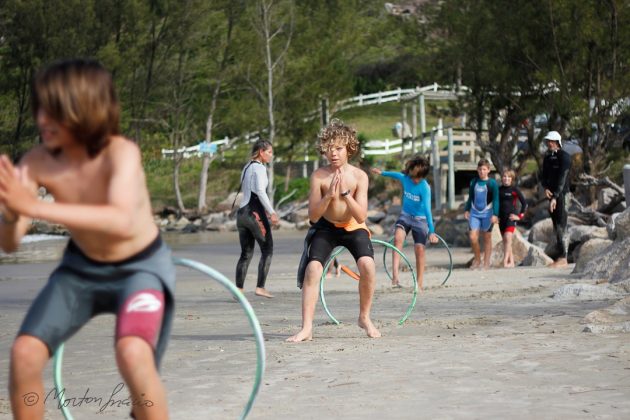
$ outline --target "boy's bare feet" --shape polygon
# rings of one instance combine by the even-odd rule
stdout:
[[[560,258],[550,265],[550,267],[555,268],[563,268],[568,266],[568,262],[566,258]]]
[[[392,279],[391,287],[394,288],[402,288],[402,287],[397,279]]]
[[[269,298],[273,298],[274,296],[265,289],[263,288],[259,288],[257,287],[255,291],[255,295],[264,297]]]
[[[471,263],[470,269],[475,270],[480,268],[481,262],[478,260],[473,260],[472,265]]]
[[[360,317],[358,321],[358,326],[366,331],[368,337],[373,338],[380,338],[381,334],[379,330],[377,329],[369,318],[362,320]]]
[[[301,331],[285,340],[287,341],[285,342],[294,342],[294,343],[306,341],[311,341],[312,339],[312,330],[306,331],[308,330],[302,329]]]

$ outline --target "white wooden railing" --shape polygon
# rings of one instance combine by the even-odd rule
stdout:
[[[410,88],[400,88],[388,91],[360,95],[339,101],[333,106],[333,111],[337,112],[351,108],[379,104],[396,101],[408,101],[423,94],[427,99],[437,100],[442,99],[453,100],[460,94],[467,91],[467,87],[461,87],[457,93],[452,86],[441,86],[436,83],[422,87]],[[183,158],[200,157],[205,153],[214,154],[218,150],[218,146],[225,146],[233,147],[241,140],[248,140],[250,141],[258,136],[259,132],[253,132],[231,138],[226,138],[208,143],[202,142],[193,146],[180,148],[178,151]],[[162,157],[166,159],[172,159],[175,154],[174,150],[170,149],[162,149]],[[307,120],[315,117],[319,111],[315,111],[305,118]],[[379,154],[378,152],[374,153],[367,152],[364,154]],[[391,140],[391,142],[396,142],[401,140]],[[410,145],[405,148],[410,150]],[[400,148],[397,153],[401,153]],[[396,153],[396,151],[391,151],[391,153]],[[374,140],[378,142],[382,140]]]

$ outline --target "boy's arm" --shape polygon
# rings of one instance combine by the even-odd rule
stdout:
[[[515,188],[518,198],[520,202],[521,206],[519,213],[519,218],[522,219],[528,207],[527,202],[521,191],[517,188]]]
[[[325,212],[330,203],[338,185],[338,179],[336,175],[333,178],[333,180],[326,194],[322,196],[321,189],[321,180],[318,171],[315,171],[311,176],[309,198],[309,220],[314,223],[320,219]]]
[[[429,229],[429,233],[434,233],[435,231],[432,215],[431,208],[431,189],[429,184],[426,180],[421,190],[421,194],[422,204],[424,208],[424,214],[427,220],[428,227]]]
[[[469,193],[468,198],[465,204],[465,211],[467,212],[471,210],[471,204],[473,199],[474,193],[474,187],[476,179],[476,178],[472,180],[471,181],[469,187]]]
[[[354,194],[348,194],[341,197],[346,203],[354,219],[359,223],[363,223],[367,217],[368,198],[367,200],[368,183],[369,183],[367,174],[361,170],[355,168],[357,179],[357,187]]]
[[[9,207],[13,210],[23,215],[65,225],[71,230],[82,230],[106,234],[123,238],[128,238],[135,234],[133,227],[133,216],[140,200],[145,196],[142,190],[145,186],[138,147],[127,139],[109,147],[116,147],[112,152],[112,171],[108,188],[108,196],[104,204],[76,204],[40,201],[33,197],[21,193],[17,199],[11,199]]]
[[[491,179],[490,182],[492,190],[493,198],[492,202],[493,208],[493,215],[498,217],[499,213],[499,193],[498,184],[495,179]]]
[[[400,172],[386,171],[382,171],[381,174],[383,176],[393,178],[398,180],[401,181],[403,180],[405,175],[404,174]]]
[[[6,202],[3,198],[4,194],[11,194],[11,190],[5,190],[5,184],[7,181],[4,175],[1,175],[0,186],[0,215],[0,247],[5,253],[14,252],[18,247],[22,238],[27,232],[31,222],[31,219],[9,209],[2,203]],[[24,187],[33,197],[37,197],[37,184],[29,177],[27,169],[22,168],[14,169],[10,163],[9,158],[3,155],[0,159],[0,174],[6,174],[3,170],[11,170],[16,176]],[[8,167],[5,163],[9,163]]]

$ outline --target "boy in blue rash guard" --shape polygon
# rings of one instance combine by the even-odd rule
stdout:
[[[394,245],[401,250],[406,236],[411,229],[414,242],[414,248],[416,260],[416,270],[419,290],[423,290],[423,277],[425,262],[425,247],[428,241],[435,243],[439,240],[435,234],[431,210],[431,189],[425,178],[429,171],[430,167],[428,160],[422,156],[418,155],[406,162],[404,171],[400,172],[383,171],[377,168],[372,169],[373,173],[396,179],[401,182],[403,189],[402,211],[395,225]],[[398,253],[393,253],[392,287],[400,287],[398,274],[400,257]]]
[[[469,196],[465,206],[465,217],[469,222],[470,234],[470,240],[474,255],[473,262],[471,268],[475,269],[480,267],[481,261],[480,256],[479,231],[483,231],[484,251],[484,269],[489,268],[492,249],[491,237],[492,225],[498,222],[499,208],[499,195],[497,181],[488,177],[491,170],[489,161],[485,159],[480,159],[477,168],[478,177],[474,178],[470,183]]]

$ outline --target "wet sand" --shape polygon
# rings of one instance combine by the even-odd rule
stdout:
[[[254,419],[366,419],[484,419],[488,418],[601,419],[630,419],[630,340],[627,334],[596,334],[583,332],[582,318],[593,310],[610,306],[614,301],[552,300],[551,293],[562,285],[581,282],[570,274],[571,269],[525,268],[472,271],[457,267],[445,286],[439,286],[445,276],[447,253],[442,249],[428,250],[424,293],[419,296],[414,310],[403,325],[397,325],[412,298],[411,288],[391,289],[380,258],[376,258],[379,273],[372,317],[384,337],[370,340],[356,324],[359,309],[356,283],[347,276],[326,280],[326,298],[329,308],[343,324],[334,326],[318,304],[313,342],[289,344],[283,340],[299,330],[301,294],[294,283],[304,232],[276,232],[274,257],[267,286],[277,297],[270,300],[254,296],[258,249],[246,280],[246,294],[257,314],[266,338],[267,367],[260,392],[249,418]],[[177,304],[172,337],[161,368],[173,419],[230,419],[239,417],[251,390],[255,372],[255,342],[243,311],[222,286],[194,271],[181,267],[178,271]],[[121,380],[114,363],[112,341],[114,317],[102,316],[95,319],[67,343],[64,370],[66,397],[75,398],[74,417],[80,419],[127,418],[128,408],[124,406],[125,389],[112,396]],[[0,396],[0,419],[10,418],[7,388],[9,347],[29,305],[46,280],[64,246],[64,240],[27,244],[17,257],[0,256]],[[240,250],[236,233],[166,236],[176,256],[194,259],[211,266],[232,278]],[[47,418],[62,418],[52,394],[46,400]],[[460,267],[471,257],[467,249],[455,249],[455,266]],[[51,368],[46,371],[46,391],[53,390]],[[111,398],[122,405],[102,407]]]

